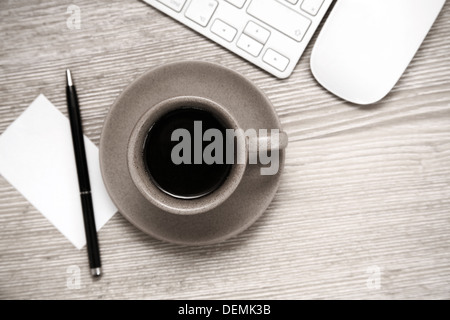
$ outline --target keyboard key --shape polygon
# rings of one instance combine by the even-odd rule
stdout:
[[[187,0],[157,0],[160,2],[176,12],[180,12],[182,9],[186,1]]]
[[[206,27],[208,24],[218,5],[218,2],[214,0],[192,0],[185,14],[186,17],[204,27]]]
[[[271,49],[268,49],[263,57],[263,61],[282,72],[285,70],[288,65],[290,61],[290,60],[277,52]]]
[[[297,4],[298,0],[285,0],[288,2],[294,5]]]
[[[246,1],[247,0],[226,0],[226,1],[235,6],[238,8],[242,8],[244,5]]]
[[[256,57],[259,55],[263,47],[264,46],[255,40],[244,34],[242,34],[237,43],[237,46],[252,55]]]
[[[317,14],[321,7],[324,1],[325,0],[304,0],[301,6],[301,9],[311,15],[314,16]]]
[[[266,29],[251,21],[250,20],[244,30],[244,33],[261,43],[264,44],[266,43],[270,35],[270,31]]]
[[[298,42],[302,40],[308,29],[311,23],[309,19],[276,1],[270,0],[252,0],[247,10],[248,13],[252,16],[271,26],[281,32]]]
[[[237,32],[237,30],[224,22],[218,19],[216,19],[213,24],[211,28],[211,31],[220,37],[224,39],[229,42],[233,41],[234,38]]]

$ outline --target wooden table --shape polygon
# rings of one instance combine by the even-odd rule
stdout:
[[[169,62],[194,59],[218,63],[242,73],[256,83],[271,99],[290,138],[284,175],[278,193],[266,213],[247,231],[222,244],[205,247],[183,247],[154,240],[136,229],[118,213],[99,232],[105,276],[98,282],[90,278],[85,248],[79,251],[62,235],[4,179],[0,176],[0,298],[41,299],[87,299],[264,298],[286,299],[328,298],[349,299],[410,298],[450,299],[450,3],[447,4],[414,60],[390,95],[380,103],[365,107],[350,104],[331,95],[315,82],[309,68],[311,44],[290,79],[278,80],[143,3],[135,0],[78,0],[74,2],[81,10],[81,29],[70,30],[67,25],[69,1],[0,1],[0,134],[4,131],[41,92],[67,116],[64,87],[66,67],[70,67],[76,76],[86,136],[98,145],[104,119],[112,103],[128,83],[150,68]],[[72,280],[78,267],[80,271],[79,289]]]

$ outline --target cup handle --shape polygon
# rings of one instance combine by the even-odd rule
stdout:
[[[287,133],[283,131],[279,131],[279,133],[277,134],[264,137],[258,137],[257,142],[257,148],[255,148],[256,146],[252,146],[250,140],[249,151],[250,153],[255,152],[265,152],[273,150],[282,150],[286,148],[288,144],[288,137]]]

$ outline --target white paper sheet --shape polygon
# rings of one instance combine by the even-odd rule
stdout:
[[[0,173],[8,181],[67,238],[80,250],[86,243],[75,161],[69,120],[41,93],[35,100],[6,130],[0,137]],[[102,180],[99,163],[99,152],[97,147],[85,136],[85,145],[90,178],[94,211],[97,231],[118,211],[108,195]]]

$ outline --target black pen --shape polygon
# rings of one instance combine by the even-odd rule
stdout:
[[[71,72],[67,68],[66,73],[67,82],[66,91],[67,103],[72,135],[73,144],[77,170],[79,186],[87,245],[87,249],[90,267],[92,276],[97,277],[101,276],[101,265],[99,248],[93,208],[87,162],[81,120],[79,105],[76,90],[72,80]]]

